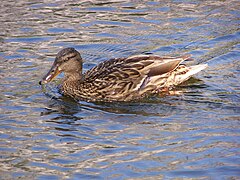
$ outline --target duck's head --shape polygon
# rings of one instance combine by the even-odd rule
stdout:
[[[63,49],[58,53],[52,66],[48,73],[47,73],[39,83],[40,85],[49,83],[51,81],[59,74],[64,71],[64,75],[67,77],[76,76],[80,76],[82,73],[82,60],[81,56],[79,52],[73,48],[66,48],[64,49]]]

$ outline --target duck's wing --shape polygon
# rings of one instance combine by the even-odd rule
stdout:
[[[173,57],[162,57],[150,55],[140,55],[136,56],[132,56],[127,58],[118,58],[103,62],[88,71],[84,75],[84,79],[85,87],[90,87],[92,91],[104,94],[104,96],[111,96],[111,100],[115,95],[117,100],[118,97],[123,97],[129,95],[133,92],[142,91],[141,95],[146,92],[158,88],[158,84],[153,84],[153,82],[157,82],[158,78],[163,76],[162,80],[165,81],[167,77],[167,73],[174,71],[179,65],[183,61],[189,58],[191,56]]]
[[[99,79],[104,79],[109,78],[113,80],[120,80],[120,79],[124,80],[128,80],[136,76],[150,76],[148,77],[154,76],[161,75],[172,71],[177,68],[180,63],[190,57],[189,55],[178,57],[162,57],[151,55],[136,55],[138,56],[133,56],[126,58],[117,58],[102,62],[93,68],[89,70],[84,74],[85,80],[90,80],[88,81]]]

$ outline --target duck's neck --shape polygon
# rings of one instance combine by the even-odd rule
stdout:
[[[62,90],[65,95],[69,95],[70,96],[74,95],[75,91],[78,89],[78,85],[79,85],[82,79],[82,74],[78,72],[74,73],[72,72],[69,74],[65,73],[65,77],[64,77],[62,86]]]
[[[82,75],[81,71],[79,72],[80,71],[75,71],[77,72],[65,73],[64,77],[65,75],[64,80],[64,82],[73,82],[71,81],[75,82],[73,81],[78,81],[82,79]]]

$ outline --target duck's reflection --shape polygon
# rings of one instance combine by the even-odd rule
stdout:
[[[157,117],[164,118],[172,116],[182,112],[183,108],[178,105],[183,101],[182,97],[187,93],[190,96],[194,96],[200,92],[193,93],[206,87],[203,82],[195,78],[191,78],[186,82],[182,84],[176,88],[166,92],[153,96],[148,97],[140,101],[124,102],[96,102],[76,101],[71,98],[59,95],[60,94],[50,95],[53,91],[48,93],[47,91],[45,92],[47,96],[51,97],[51,100],[49,100],[47,106],[43,112],[41,112],[41,116],[56,114],[52,120],[56,121],[62,119],[66,119],[74,121],[81,120],[87,117],[97,116],[99,115],[103,116],[107,119],[109,115],[116,116],[123,115],[127,117],[128,115],[135,116],[141,116],[146,118],[149,117]],[[191,91],[191,93],[188,92]]]

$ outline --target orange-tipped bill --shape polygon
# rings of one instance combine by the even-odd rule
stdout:
[[[41,85],[46,84],[53,80],[57,75],[61,73],[61,72],[58,67],[59,66],[53,65],[51,69],[49,71],[43,78],[39,83]]]

